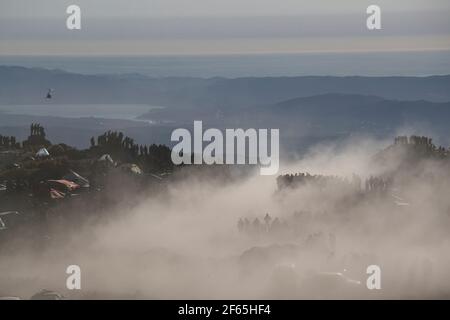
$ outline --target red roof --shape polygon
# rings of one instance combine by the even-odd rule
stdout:
[[[77,184],[73,182],[66,180],[63,179],[59,180],[48,180],[51,186],[60,191],[72,191],[80,188],[81,187]]]

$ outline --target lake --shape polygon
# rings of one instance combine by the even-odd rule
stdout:
[[[18,115],[41,116],[49,116],[69,118],[83,118],[90,117],[112,119],[132,120],[141,121],[136,119],[139,116],[146,113],[152,109],[163,107],[157,106],[128,104],[124,105],[119,104],[115,105],[90,104],[86,105],[72,104],[46,104],[44,105],[0,105],[0,113],[5,113]]]

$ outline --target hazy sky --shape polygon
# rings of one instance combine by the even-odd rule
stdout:
[[[35,54],[181,54],[298,52],[333,51],[385,51],[450,49],[450,1],[446,0],[341,0],[141,0],[41,0],[37,1],[21,0],[0,0],[0,54],[20,55]],[[65,28],[66,9],[69,4],[78,4],[82,11],[82,30],[70,31]],[[380,5],[382,12],[382,30],[370,31],[366,29],[366,7],[371,4]]]

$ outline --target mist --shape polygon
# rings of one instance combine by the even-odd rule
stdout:
[[[162,191],[146,190],[135,195],[131,192],[124,196],[111,190],[110,198],[116,198],[116,204],[100,222],[73,224],[73,228],[54,227],[57,232],[43,249],[27,242],[15,241],[9,251],[0,253],[0,295],[13,295],[27,298],[44,288],[58,291],[68,298],[79,299],[127,298],[132,299],[299,299],[358,298],[369,299],[392,298],[449,298],[450,283],[447,273],[450,266],[449,252],[450,201],[448,197],[449,177],[448,159],[413,158],[403,146],[389,146],[391,141],[368,138],[353,138],[338,146],[331,143],[316,145],[296,160],[282,161],[280,174],[306,173],[330,177],[327,184],[317,184],[313,180],[294,186],[280,187],[276,176],[259,176],[258,170],[223,180],[211,171],[203,175],[190,172],[172,181]],[[73,264],[81,266],[82,290],[66,290],[66,267]],[[369,290],[366,286],[368,265],[378,265],[381,270],[381,290]],[[366,191],[363,182],[371,177],[382,177],[391,183],[384,190]],[[264,217],[268,212],[272,222],[278,217],[279,223],[277,228],[264,225]],[[251,221],[247,230],[237,227],[240,218]],[[334,281],[338,272],[346,279],[343,284]],[[254,219],[259,218],[261,226],[255,230]],[[90,216],[92,212],[83,212],[83,216]]]

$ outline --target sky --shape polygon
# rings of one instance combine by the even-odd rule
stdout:
[[[163,54],[217,54],[268,53],[335,52],[450,50],[450,1],[446,0],[341,0],[185,0],[41,0],[37,1],[21,0],[0,0],[0,55],[140,55]],[[381,7],[382,29],[370,31],[366,27],[366,8],[373,3]],[[66,30],[66,8],[74,3],[81,8],[81,30]]]

